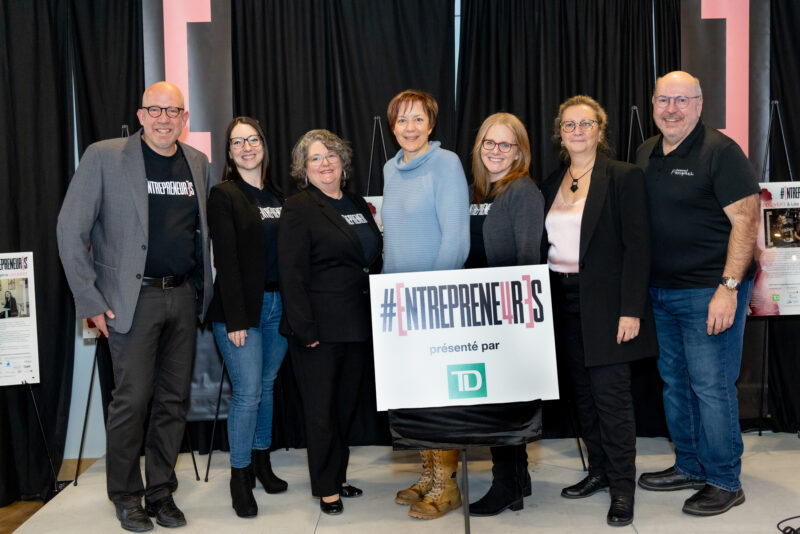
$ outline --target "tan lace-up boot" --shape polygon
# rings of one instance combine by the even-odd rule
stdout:
[[[459,455],[460,451],[456,449],[452,450],[437,450],[431,451],[433,456],[433,483],[431,489],[426,493],[421,501],[412,504],[408,514],[412,517],[423,519],[434,519],[445,515],[448,511],[457,509],[462,505],[460,493],[457,483],[456,476]]]
[[[410,505],[421,500],[425,494],[429,491],[433,483],[433,474],[432,470],[433,466],[432,454],[432,450],[421,450],[420,454],[422,461],[422,471],[418,480],[413,485],[408,488],[398,491],[395,498],[395,503],[406,505]]]

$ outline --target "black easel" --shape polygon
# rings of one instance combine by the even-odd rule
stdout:
[[[777,117],[789,175],[789,181],[794,182],[793,173],[781,115],[778,100],[772,100],[770,103],[770,111],[767,137],[761,176],[761,183],[769,183],[769,177],[767,172],[771,147],[773,128],[773,119]],[[767,367],[769,348],[769,334],[770,316],[765,316],[765,326],[764,341],[762,353],[761,380],[759,391],[759,412],[758,435],[761,436],[764,428],[764,400],[767,376]],[[765,232],[770,230],[765,227]]]
[[[631,147],[633,139],[633,133],[634,119],[637,126],[642,141],[645,140],[644,134],[638,108],[635,104],[631,106],[629,125],[629,132],[626,156],[626,162],[631,163]]]
[[[74,478],[73,485],[77,487],[78,483],[79,471],[83,453],[90,409],[94,383],[94,378],[97,367],[97,347],[93,359],[93,363],[90,375],[89,386],[85,411],[84,420],[82,428],[80,446]]]
[[[50,468],[53,480],[54,495],[58,493],[64,486],[69,485],[67,481],[63,486],[58,483],[57,476],[45,433],[34,391],[31,384],[23,380],[22,384],[27,385],[30,393],[34,408],[35,413],[42,438],[46,454],[48,458]]]
[[[217,403],[214,420],[213,419],[212,429],[209,447],[209,451],[205,476],[204,481],[208,483],[208,478],[213,450],[215,431],[219,415],[222,393],[226,371],[224,360],[223,359]]]
[[[366,195],[369,196],[372,170],[373,157],[376,139],[376,130],[380,135],[381,146],[383,151],[384,163],[388,160],[385,144],[385,140],[382,128],[381,120],[380,116],[373,116],[373,127],[371,144],[369,165],[366,189]]]

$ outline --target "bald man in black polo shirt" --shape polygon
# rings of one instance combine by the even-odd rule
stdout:
[[[675,466],[660,472],[642,474],[638,485],[647,490],[666,491],[692,488],[699,490],[683,504],[684,513],[704,516],[722,513],[746,500],[740,483],[742,440],[739,426],[736,381],[739,374],[746,311],[753,284],[753,251],[759,219],[759,187],[753,168],[736,142],[700,121],[703,101],[699,80],[684,72],[672,72],[658,79],[653,98],[653,118],[662,134],[646,140],[637,151],[637,164],[646,171],[653,244],[650,291],[656,322],[660,352],[658,366],[664,385],[663,397],[667,423],[676,452]]]

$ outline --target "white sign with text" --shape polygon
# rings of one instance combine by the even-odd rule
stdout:
[[[503,403],[555,399],[559,397],[548,267],[544,265],[374,275],[370,276],[372,322],[377,402],[378,410]]]

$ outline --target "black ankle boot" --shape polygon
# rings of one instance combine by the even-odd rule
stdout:
[[[243,468],[239,468],[231,467],[231,476],[230,487],[233,507],[239,517],[253,517],[257,515],[258,507],[252,492],[250,473],[250,466]]]
[[[496,515],[507,509],[514,511],[518,511],[523,509],[523,497],[519,491],[515,491],[506,484],[500,484],[493,482],[487,493],[479,500],[469,505],[469,513],[473,516],[491,516]]]
[[[287,490],[288,486],[287,482],[277,477],[272,471],[270,459],[270,454],[268,450],[252,450],[252,463],[256,477],[263,486],[267,493],[272,494],[283,492]]]

